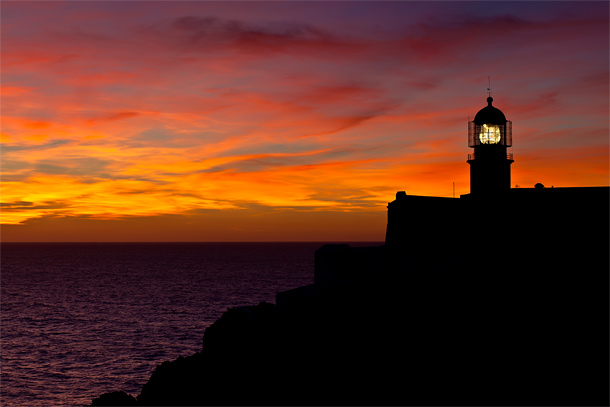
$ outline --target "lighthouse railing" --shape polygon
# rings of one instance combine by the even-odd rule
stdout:
[[[506,155],[506,159],[509,160],[513,160],[513,153],[507,153]],[[475,153],[472,153],[468,154],[468,160],[474,160],[475,158]]]

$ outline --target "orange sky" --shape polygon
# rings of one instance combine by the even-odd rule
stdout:
[[[2,2],[2,241],[379,241],[384,240],[387,204],[399,189],[415,195],[451,196],[469,193],[467,122],[485,105],[487,78],[491,74],[494,103],[513,123],[512,186],[532,187],[537,181],[549,186],[608,186],[609,163],[608,138],[608,3],[556,2],[458,3],[374,2],[41,2]]]

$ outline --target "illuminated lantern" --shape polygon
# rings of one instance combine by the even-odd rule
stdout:
[[[513,155],[507,151],[512,145],[512,121],[507,121],[503,112],[492,105],[493,97],[487,97],[488,106],[482,109],[475,115],[474,120],[468,123],[468,146],[474,149],[474,153],[469,155],[467,161],[470,165],[470,192],[474,195],[501,193],[510,189],[511,181],[510,166],[513,162]]]

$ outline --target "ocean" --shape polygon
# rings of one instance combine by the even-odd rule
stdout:
[[[262,301],[275,303],[275,293],[313,283],[314,253],[324,243],[1,243],[1,361],[0,404],[5,407],[18,406],[83,406],[105,392],[122,390],[136,396],[159,363],[200,351],[203,332],[230,307],[257,304]],[[353,246],[379,245],[359,242]]]

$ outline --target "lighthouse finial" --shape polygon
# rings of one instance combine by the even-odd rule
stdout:
[[[487,87],[488,94],[487,103],[488,101],[488,106],[491,106],[492,104],[493,98],[491,96],[491,89],[490,80],[490,76],[488,76],[488,89]]]
[[[490,76],[488,76],[488,87],[487,89],[488,93],[488,97],[491,97],[491,89],[490,80]]]

